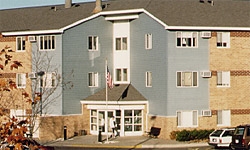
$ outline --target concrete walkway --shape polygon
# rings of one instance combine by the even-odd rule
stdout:
[[[180,142],[172,140],[167,140],[156,138],[152,138],[145,136],[131,136],[121,137],[111,138],[107,140],[106,141],[106,136],[102,136],[102,142],[98,142],[98,137],[95,135],[88,135],[84,136],[77,136],[70,139],[65,140],[61,139],[58,140],[50,143],[45,144],[51,146],[55,146],[76,147],[81,147],[106,148],[130,148],[128,149],[135,148],[169,148],[190,147],[203,146],[207,146],[209,145],[205,142],[198,142],[194,143],[190,142]]]

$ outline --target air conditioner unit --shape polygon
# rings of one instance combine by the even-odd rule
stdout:
[[[212,116],[211,110],[202,110],[202,116],[207,116],[205,117]]]
[[[36,37],[34,36],[28,36],[29,43],[30,42],[36,42]]]
[[[201,71],[200,73],[201,77],[206,78],[210,78],[211,76],[211,71]]]
[[[200,33],[201,37],[204,38],[210,38],[211,36],[211,32],[209,31],[204,31]]]
[[[28,77],[31,79],[36,79],[37,78],[37,74],[34,72],[32,72],[28,74]]]

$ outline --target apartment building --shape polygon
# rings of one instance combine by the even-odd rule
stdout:
[[[90,134],[98,134],[101,119],[105,120],[106,125],[102,134],[111,134],[108,124],[109,117],[116,116],[121,136],[142,135],[153,126],[161,128],[160,138],[169,138],[170,132],[175,130],[190,129],[207,129],[231,126],[235,126],[241,123],[248,123],[249,110],[247,101],[249,86],[248,87],[249,65],[248,56],[250,52],[250,16],[249,12],[250,6],[250,1],[216,0],[212,1],[184,0],[119,0],[102,2],[98,1],[74,4],[69,1],[64,5],[51,6],[4,10],[0,11],[1,21],[18,14],[24,18],[19,22],[14,18],[7,21],[0,26],[0,30],[3,39],[14,37],[33,37],[37,40],[30,42],[30,52],[38,51],[54,58],[51,63],[57,69],[56,73],[62,76],[62,83],[72,83],[69,89],[61,85],[54,93],[59,95],[49,107],[50,115],[65,116],[74,118],[75,115],[82,116],[80,121],[75,124],[84,124],[83,128]],[[112,88],[107,87],[106,80],[107,68],[112,77],[114,84]],[[80,129],[71,127],[72,132]],[[60,130],[66,124],[60,124]]]

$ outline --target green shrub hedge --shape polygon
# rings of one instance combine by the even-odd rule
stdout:
[[[170,138],[173,140],[174,139],[178,141],[184,141],[201,140],[208,139],[210,133],[214,131],[214,129],[207,129],[209,130],[204,129],[196,130],[198,129],[191,130],[187,130],[185,129],[181,131],[172,131],[170,135]]]

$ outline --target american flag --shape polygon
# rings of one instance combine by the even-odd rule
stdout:
[[[107,65],[107,84],[110,89],[114,88],[113,87],[113,82],[110,71],[109,70]]]

